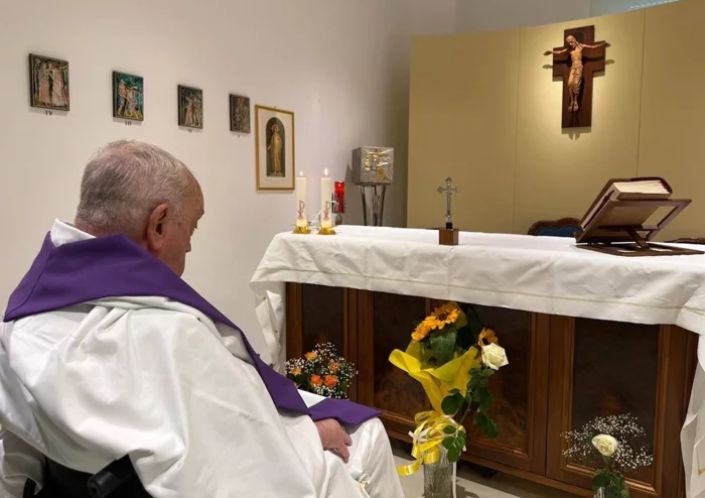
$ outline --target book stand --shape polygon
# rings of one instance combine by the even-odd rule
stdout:
[[[633,257],[638,256],[657,256],[703,254],[703,251],[673,247],[649,242],[652,238],[684,209],[692,201],[688,199],[632,199],[628,200],[612,199],[607,201],[595,214],[587,225],[576,236],[577,247],[590,250],[621,256]],[[619,220],[624,218],[624,211],[629,212],[636,219],[646,219],[658,209],[664,207],[671,209],[655,224],[619,224]]]

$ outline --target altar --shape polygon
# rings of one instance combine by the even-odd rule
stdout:
[[[300,356],[318,342],[330,340],[358,367],[359,375],[350,395],[355,400],[384,409],[382,418],[391,437],[407,440],[416,412],[427,408],[422,389],[411,379],[386,361],[391,350],[406,347],[413,327],[439,301],[451,300],[472,305],[484,324],[496,329],[511,361],[491,382],[496,399],[491,412],[501,432],[497,439],[487,439],[469,426],[470,443],[463,456],[465,460],[584,496],[590,496],[590,470],[564,458],[561,433],[579,427],[595,416],[632,412],[646,429],[655,463],[628,476],[633,497],[685,497],[679,435],[684,420],[697,359],[697,333],[705,331],[705,256],[622,258],[575,248],[573,239],[502,234],[461,233],[459,246],[438,246],[436,231],[377,227],[340,226],[336,236],[280,234],[273,239],[250,282],[258,298],[258,316],[274,352],[273,362],[281,365],[285,358]]]

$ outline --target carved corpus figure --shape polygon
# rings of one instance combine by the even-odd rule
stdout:
[[[553,71],[554,77],[561,77],[565,83],[564,98],[563,127],[590,126],[591,122],[592,82],[592,77],[595,72],[603,71],[605,62],[605,47],[610,45],[605,41],[594,42],[594,26],[565,30],[565,46],[546,51],[543,55],[553,55]]]

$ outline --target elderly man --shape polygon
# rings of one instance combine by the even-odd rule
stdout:
[[[31,268],[10,298],[0,333],[0,424],[3,428],[0,474],[0,496],[20,496],[27,477],[42,485],[44,463],[91,474],[127,454],[146,490],[154,497],[307,497],[402,496],[387,437],[373,410],[344,400],[323,400],[304,392],[305,402],[290,382],[266,366],[252,349],[242,331],[180,279],[193,232],[205,209],[199,184],[183,163],[157,147],[137,142],[120,141],[107,145],[87,164],[82,181],[80,202],[74,225],[56,220]]]

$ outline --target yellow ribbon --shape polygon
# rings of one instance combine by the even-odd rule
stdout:
[[[445,427],[452,427],[456,432],[465,429],[450,416],[431,410],[417,413],[415,417],[416,429],[408,434],[413,438],[413,444],[411,454],[415,461],[407,465],[401,465],[397,467],[398,474],[402,476],[408,476],[418,471],[422,464],[432,464],[437,462],[440,458],[440,446],[444,438],[452,435],[444,432]]]

